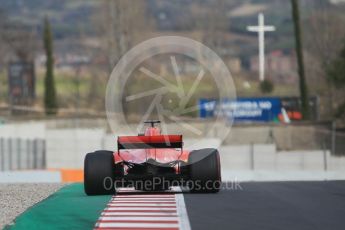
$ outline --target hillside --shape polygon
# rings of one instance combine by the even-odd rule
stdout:
[[[147,14],[154,22],[155,28],[155,32],[169,32],[187,36],[195,31],[208,31],[209,16],[210,12],[214,10],[223,14],[218,16],[228,21],[225,30],[229,35],[225,40],[225,46],[232,47],[233,51],[230,55],[235,55],[244,60],[257,52],[257,45],[255,40],[257,35],[246,30],[247,25],[257,25],[257,14],[261,12],[265,13],[265,20],[266,24],[274,25],[277,29],[275,32],[266,34],[267,52],[278,49],[288,51],[294,48],[293,29],[291,17],[290,1],[282,0],[226,0],[222,1],[212,0],[177,0],[173,1],[167,0],[146,0]],[[98,37],[97,24],[95,18],[101,15],[99,9],[102,5],[103,1],[81,0],[63,0],[59,1],[51,0],[0,0],[0,13],[5,14],[9,22],[16,22],[35,29],[40,35],[42,30],[41,26],[44,16],[48,16],[51,20],[54,36],[58,44],[63,44],[59,50],[72,49],[69,47],[76,47],[75,40],[81,37]],[[325,0],[318,1],[314,0],[301,0],[302,19],[307,18],[311,11],[330,4]],[[344,4],[335,5],[340,11],[344,9]],[[218,2],[223,2],[223,6],[219,6]],[[248,43],[248,39],[253,41]]]

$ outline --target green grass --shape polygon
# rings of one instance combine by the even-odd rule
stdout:
[[[78,85],[76,73],[70,72],[55,71],[55,83],[57,91],[59,106],[63,108],[75,108],[78,104],[81,108],[94,109],[103,108],[104,104],[105,91],[107,80],[106,74],[90,74],[89,71],[83,71],[79,77],[79,87]],[[235,76],[234,81],[238,97],[282,96],[287,96],[298,95],[298,85],[274,84],[274,90],[272,93],[265,95],[260,92],[259,83],[255,81],[248,81],[251,86],[248,90],[244,87],[245,77],[241,76]],[[202,80],[187,105],[192,106],[196,104],[199,98],[218,98],[218,89],[213,79],[206,74]],[[162,85],[154,80],[144,76],[138,75],[131,79],[126,86],[126,95],[131,95],[161,87]],[[41,107],[43,106],[44,84],[44,71],[36,71],[36,93],[37,97],[35,105]],[[0,103],[8,103],[8,95],[7,72],[0,72]],[[163,97],[163,105],[169,108],[175,108],[179,99],[172,92]],[[195,76],[182,76],[183,82],[183,87],[186,93],[190,90],[195,80]],[[144,100],[144,105],[139,102],[133,102],[130,106],[134,111],[138,108],[144,109],[150,102],[153,99],[149,97]],[[176,85],[174,76],[167,76],[166,80]],[[80,100],[77,104],[78,87]],[[189,115],[196,115],[194,113]]]
[[[10,225],[4,228],[7,229],[51,229],[90,229],[94,228],[96,222],[106,205],[112,196],[86,196],[83,190],[83,184],[79,183],[75,184],[71,184],[64,187],[44,200],[25,211],[25,212],[15,219],[14,225]]]
[[[79,99],[80,97],[79,107],[92,108],[93,106],[92,102],[97,101],[94,107],[98,108],[103,106],[103,104],[107,79],[104,75],[100,74],[96,76],[92,76],[89,74],[80,74],[79,79],[80,77],[79,84],[78,83],[76,74],[63,72],[55,71],[54,77],[56,89],[57,89],[58,101],[59,106],[65,108],[67,107],[72,108],[76,106],[76,102],[78,97],[78,89],[79,91]],[[39,107],[43,107],[44,87],[44,77],[45,73],[42,71],[36,71],[36,100],[34,104]],[[0,104],[7,104],[9,100],[8,93],[8,75],[6,70],[0,72]]]
[[[61,97],[68,95],[72,95],[77,93],[79,87],[80,94],[84,95],[86,94],[90,86],[90,79],[83,76],[81,76],[79,81],[77,81],[76,76],[65,74],[55,74],[54,81],[55,79],[55,85],[57,89],[58,95]],[[44,91],[44,77],[39,76],[37,79],[37,84],[36,82],[37,90],[37,96],[39,97],[43,97]]]

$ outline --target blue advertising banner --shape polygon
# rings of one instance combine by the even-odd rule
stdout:
[[[199,116],[202,118],[209,118],[214,117],[220,114],[229,118],[233,118],[235,122],[242,122],[251,121],[266,122],[278,120],[278,116],[281,112],[281,100],[278,98],[237,98],[236,100],[226,99],[220,100],[222,101],[211,99],[199,99]]]

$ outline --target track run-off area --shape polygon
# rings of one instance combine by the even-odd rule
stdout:
[[[345,223],[345,181],[304,182],[243,182],[236,188],[229,186],[215,194],[194,194],[175,188],[167,192],[151,193],[136,191],[129,188],[121,189],[113,196],[86,196],[83,190],[83,184],[79,183],[67,185],[44,200],[31,207],[15,219],[14,224],[6,226],[4,229],[152,229],[236,229],[344,229]]]

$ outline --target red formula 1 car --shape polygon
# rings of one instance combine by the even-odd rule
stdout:
[[[183,144],[182,135],[162,135],[157,125],[161,121],[146,121],[147,128],[144,133],[136,136],[119,136],[117,142],[118,148],[116,152],[103,150],[93,152],[86,155],[84,163],[84,187],[86,195],[95,195],[114,194],[117,188],[130,186],[134,187],[138,190],[148,190],[152,191],[165,190],[172,186],[187,186],[193,192],[218,192],[220,187],[221,179],[219,152],[215,149],[204,149],[189,151],[183,149]]]

